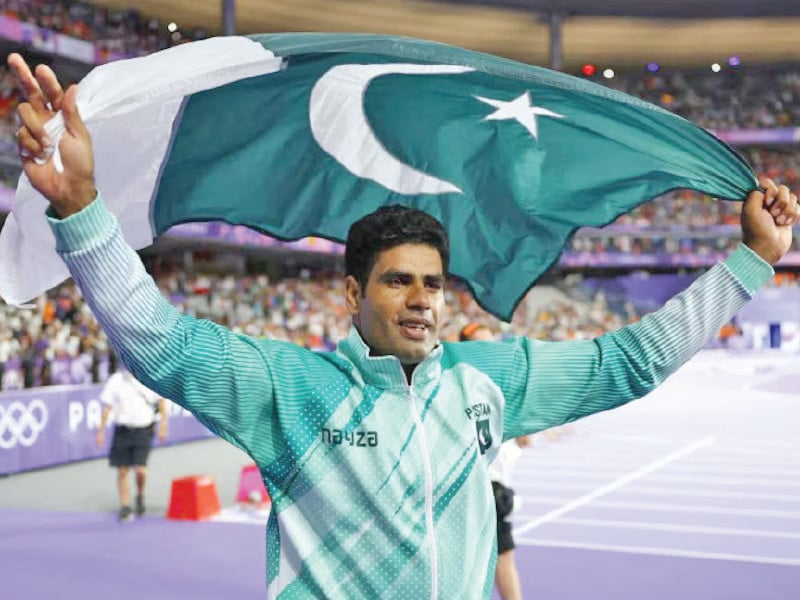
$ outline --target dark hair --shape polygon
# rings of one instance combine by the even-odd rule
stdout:
[[[449,259],[449,242],[447,234],[440,222],[430,215],[420,210],[399,205],[382,206],[353,223],[349,230],[345,250],[345,265],[346,275],[351,275],[358,280],[364,294],[369,276],[380,252],[404,244],[426,244],[437,250],[442,260],[444,275],[448,273]]]

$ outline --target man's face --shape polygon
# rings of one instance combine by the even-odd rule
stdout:
[[[414,365],[425,359],[437,344],[441,317],[444,305],[444,277],[441,257],[435,248],[426,244],[402,244],[379,253],[369,276],[363,298],[358,280],[349,275],[346,282],[346,300],[349,311],[365,342],[370,346],[373,355],[396,355],[403,365]]]

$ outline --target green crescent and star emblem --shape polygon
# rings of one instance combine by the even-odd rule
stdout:
[[[442,221],[451,236],[451,271],[467,281],[482,307],[507,320],[527,289],[556,261],[571,233],[583,226],[601,227],[645,201],[676,188],[693,188],[718,198],[741,199],[754,186],[755,176],[742,158],[703,129],[649,103],[587,81],[544,69],[441,44],[386,36],[319,34],[277,34],[253,36],[280,63],[275,71],[239,79],[186,97],[169,135],[168,152],[158,166],[159,175],[150,205],[149,237],[162,234],[176,223],[217,220],[245,225],[287,241],[312,235],[342,241],[354,220],[384,205],[398,203],[424,210]]]
[[[405,63],[384,64],[345,64],[332,67],[317,80],[311,92],[309,103],[309,120],[313,136],[319,147],[358,178],[371,180],[391,191],[404,195],[462,193],[461,189],[453,183],[436,177],[401,161],[388,151],[376,135],[364,111],[364,98],[366,90],[373,79],[389,74],[438,75],[454,75],[471,72],[473,68],[454,65],[436,65]],[[547,108],[533,105],[530,92],[526,91],[510,101],[473,95],[475,99],[497,109],[484,117],[483,121],[515,121],[525,128],[536,142],[539,136],[537,117],[564,118],[564,116]]]
[[[477,441],[478,439],[479,450],[481,455],[485,454],[492,446],[493,440],[490,429],[490,424],[488,419],[482,419],[475,422]]]

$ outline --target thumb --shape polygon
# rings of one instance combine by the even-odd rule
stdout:
[[[67,132],[74,137],[87,138],[89,134],[80,115],[77,104],[78,85],[71,85],[66,92],[62,101],[61,108]]]

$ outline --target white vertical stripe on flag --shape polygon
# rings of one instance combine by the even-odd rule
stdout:
[[[78,98],[80,112],[93,138],[96,181],[106,203],[119,219],[127,241],[137,249],[153,242],[150,220],[150,203],[154,195],[160,169],[169,146],[174,121],[186,96],[247,78],[278,71],[283,61],[257,42],[245,37],[228,36],[180,45],[148,56],[111,63],[95,68],[80,84]],[[0,234],[0,295],[10,304],[20,304],[40,294],[64,280],[69,274],[55,252],[55,241],[43,215],[49,202],[31,187],[24,174],[17,187],[15,205]],[[59,113],[46,128],[56,143],[63,134],[63,120]]]

